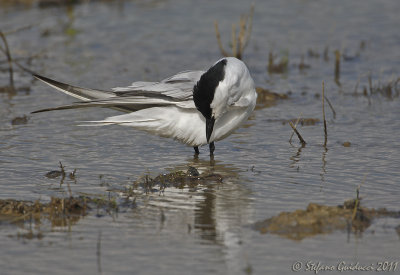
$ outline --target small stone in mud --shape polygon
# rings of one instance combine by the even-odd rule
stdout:
[[[351,143],[347,141],[342,144],[344,147],[350,147],[351,145]]]
[[[12,119],[11,124],[14,125],[22,125],[27,123],[28,121],[28,117],[25,115],[24,115],[20,117],[14,117],[16,118]]]

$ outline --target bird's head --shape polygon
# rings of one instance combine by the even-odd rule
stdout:
[[[254,83],[246,66],[243,62],[233,57],[227,57],[218,61],[202,75],[197,83],[194,87],[193,94],[193,99],[196,107],[206,120],[206,135],[208,144],[214,127],[214,123],[231,108],[248,107],[255,102],[256,94],[254,88]]]
[[[225,58],[220,60],[209,69],[202,75],[200,79],[194,87],[193,94],[193,99],[196,107],[199,112],[205,117],[206,121],[206,135],[208,144],[213,130],[215,121],[217,118],[211,107],[216,89],[220,82],[224,79],[227,61]]]

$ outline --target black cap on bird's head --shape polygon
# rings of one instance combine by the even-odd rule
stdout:
[[[227,61],[226,59],[222,59],[214,65],[202,75],[200,79],[194,87],[193,94],[193,99],[196,107],[199,112],[205,117],[206,121],[206,134],[207,142],[208,144],[214,127],[215,119],[212,114],[211,104],[214,98],[215,91],[220,81],[224,80],[225,72],[225,68]]]

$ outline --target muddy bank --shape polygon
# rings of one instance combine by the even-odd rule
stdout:
[[[327,234],[339,230],[344,230],[358,234],[363,232],[370,226],[374,219],[386,217],[400,218],[400,211],[390,211],[385,208],[379,209],[372,209],[360,206],[358,199],[344,201],[344,204],[336,206],[327,206],[314,203],[310,203],[305,210],[300,209],[293,212],[283,212],[278,215],[262,221],[256,222],[253,228],[263,234],[268,233],[274,234],[297,241],[320,234]]]
[[[52,197],[49,203],[43,203],[39,201],[32,202],[28,201],[20,201],[13,199],[0,200],[0,225],[3,223],[19,223],[32,220],[36,223],[40,223],[41,220],[45,219],[51,222],[51,226],[63,226],[76,223],[82,216],[85,216],[90,208],[88,204],[94,199],[83,197],[60,198]]]

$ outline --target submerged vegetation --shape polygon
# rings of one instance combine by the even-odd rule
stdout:
[[[148,175],[140,176],[124,193],[128,197],[132,197],[136,190],[141,190],[145,194],[157,192],[163,193],[166,188],[174,187],[180,189],[186,188],[193,189],[201,185],[205,185],[218,183],[222,183],[223,179],[222,175],[211,172],[205,172],[200,174],[198,170],[194,167],[189,167],[186,172],[182,171],[177,171],[165,174],[161,174],[153,178]]]
[[[400,93],[400,77],[398,77],[389,81],[385,83],[382,83],[379,79],[377,84],[373,82],[371,74],[369,73],[367,77],[368,83],[368,87],[364,86],[361,93],[358,90],[360,79],[357,82],[355,86],[354,91],[352,94],[354,96],[364,96],[368,98],[370,100],[371,96],[374,96],[379,95],[384,97],[390,100],[392,100],[399,97]]]

